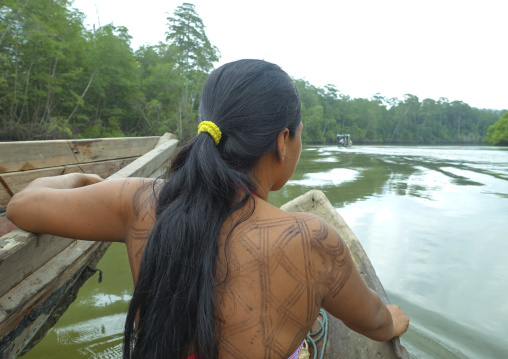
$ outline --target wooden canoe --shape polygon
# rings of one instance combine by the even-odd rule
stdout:
[[[358,239],[340,215],[333,207],[322,191],[312,190],[280,207],[288,212],[305,212],[314,214],[322,218],[336,230],[346,243],[351,253],[354,262],[362,277],[369,287],[378,293],[384,303],[389,303],[386,293],[367,255]],[[396,358],[401,359],[409,359],[409,354],[397,338],[387,342],[377,342],[369,339],[349,329],[339,320],[328,314],[327,340],[325,346],[325,358],[342,359]],[[318,350],[323,351],[323,338],[317,344]],[[316,330],[322,325],[317,321],[312,330]]]
[[[0,313],[0,358],[15,358],[28,350],[42,338],[75,298],[80,287],[95,271],[95,266],[110,245],[106,242],[90,242],[45,235],[37,235],[17,229],[4,216],[6,206],[11,197],[35,178],[76,172],[95,173],[104,178],[155,177],[161,174],[174,154],[178,142],[172,134],[161,136],[130,138],[10,142],[0,143],[0,237]]]

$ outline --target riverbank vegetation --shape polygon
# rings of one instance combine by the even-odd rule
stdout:
[[[416,95],[406,94],[402,100],[395,98],[386,98],[379,94],[374,95],[371,99],[353,98],[339,93],[336,87],[329,85],[324,88],[318,88],[302,80],[296,80],[302,99],[303,113],[306,129],[303,135],[304,142],[319,143],[335,143],[335,136],[340,133],[349,134],[355,143],[423,144],[481,144],[487,133],[487,129],[499,119],[502,111],[474,108],[461,101],[450,101],[444,97],[438,100],[428,99],[421,101]]]
[[[84,15],[72,7],[69,0],[51,0],[29,1],[6,0],[0,7],[0,141],[66,138],[78,138],[159,135],[165,132],[174,132],[184,141],[194,136],[200,88],[220,57],[219,49],[212,45],[206,35],[203,23],[192,4],[185,3],[177,8],[168,20],[167,40],[156,45],[145,45],[135,51],[130,46],[131,38],[127,28],[110,24],[98,28],[88,29],[83,25]],[[407,93],[402,99],[384,97],[378,94],[369,99],[351,98],[331,85],[319,88],[303,80],[295,79],[302,98],[303,120],[306,126],[302,140],[307,143],[333,143],[337,133],[350,133],[355,143],[397,143],[420,144],[480,143],[487,136],[487,129],[501,117],[501,111],[473,108],[460,101],[423,99]]]
[[[488,128],[486,142],[498,146],[508,146],[508,111],[502,115],[501,119],[492,125]]]

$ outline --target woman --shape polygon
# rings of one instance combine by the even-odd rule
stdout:
[[[384,341],[403,334],[408,326],[408,317],[396,306],[383,304],[376,293],[366,287],[354,265],[343,241],[327,223],[310,214],[285,212],[267,203],[268,192],[280,189],[292,175],[300,156],[302,128],[299,95],[292,79],[276,65],[258,60],[242,60],[224,65],[211,74],[203,89],[199,113],[201,121],[198,134],[176,156],[165,180],[129,179],[105,181],[94,175],[73,174],[36,180],[12,198],[7,209],[8,219],[26,230],[88,240],[122,241],[126,243],[135,287],[125,326],[124,358],[286,358],[300,350],[303,341],[322,307],[354,330],[375,340]]]

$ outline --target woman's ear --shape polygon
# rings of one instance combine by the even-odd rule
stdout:
[[[289,138],[289,130],[290,129],[286,128],[282,130],[281,130],[277,138],[277,145],[278,153],[277,151],[278,161],[282,163],[284,161],[285,153],[286,155],[286,150],[287,142]]]

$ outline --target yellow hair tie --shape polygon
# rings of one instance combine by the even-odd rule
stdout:
[[[222,134],[220,130],[217,125],[210,121],[204,121],[199,124],[198,129],[198,134],[202,132],[206,132],[211,135],[211,136],[214,140],[216,145],[218,145],[220,141]]]

